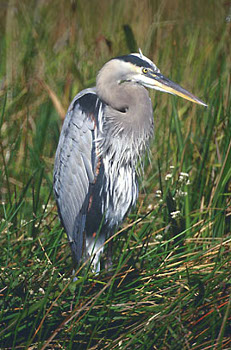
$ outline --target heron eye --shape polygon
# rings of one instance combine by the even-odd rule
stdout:
[[[143,68],[142,71],[145,75],[146,74],[148,73],[148,69],[147,68]]]

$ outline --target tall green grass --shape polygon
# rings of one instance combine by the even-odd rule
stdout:
[[[141,1],[85,1],[11,1],[1,3],[0,22],[0,55],[0,230],[1,234],[0,313],[0,349],[227,349],[231,347],[230,335],[231,307],[230,291],[231,279],[230,269],[231,251],[230,219],[231,136],[230,85],[230,28],[228,4],[212,1]],[[114,235],[113,268],[109,273],[103,270],[96,276],[88,268],[82,268],[79,279],[74,283],[71,275],[72,265],[66,235],[60,225],[52,191],[52,178],[53,162],[63,118],[69,103],[79,90],[94,85],[97,72],[109,58],[137,50],[138,46],[155,62],[162,72],[208,103],[208,109],[166,94],[150,91],[154,109],[155,137],[151,144],[149,155],[144,158],[144,173],[140,178],[140,196],[136,207]]]

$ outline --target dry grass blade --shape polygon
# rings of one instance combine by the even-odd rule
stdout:
[[[38,81],[41,85],[47,92],[50,97],[57,112],[61,119],[62,120],[64,120],[66,112],[56,94],[48,85],[44,80],[37,78]]]

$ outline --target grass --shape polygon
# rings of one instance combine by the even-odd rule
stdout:
[[[231,169],[230,28],[228,5],[214,1],[142,1],[142,12],[138,1],[81,1],[68,3],[63,1],[12,1],[1,3],[0,40],[1,59],[0,66],[0,221],[1,243],[0,302],[0,349],[195,349],[230,349],[231,309],[230,288],[231,233],[230,188]],[[59,221],[52,191],[52,168],[61,125],[69,102],[79,90],[94,85],[96,73],[103,63],[112,57],[136,50],[139,46],[157,65],[161,71],[208,103],[208,109],[166,94],[150,91],[154,109],[155,137],[151,144],[149,157],[144,158],[144,173],[140,178],[140,196],[136,207],[115,234],[113,268],[110,273],[103,270],[96,276],[85,268],[81,277],[74,283],[71,275],[72,265],[68,243]]]

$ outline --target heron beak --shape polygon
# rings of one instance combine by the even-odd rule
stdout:
[[[150,83],[152,79],[152,82],[148,87],[158,90],[172,94],[179,96],[185,99],[190,101],[207,107],[207,104],[206,104],[201,100],[188,91],[164,76],[160,73],[149,71],[148,73],[148,77],[151,78],[150,81],[149,79]]]

